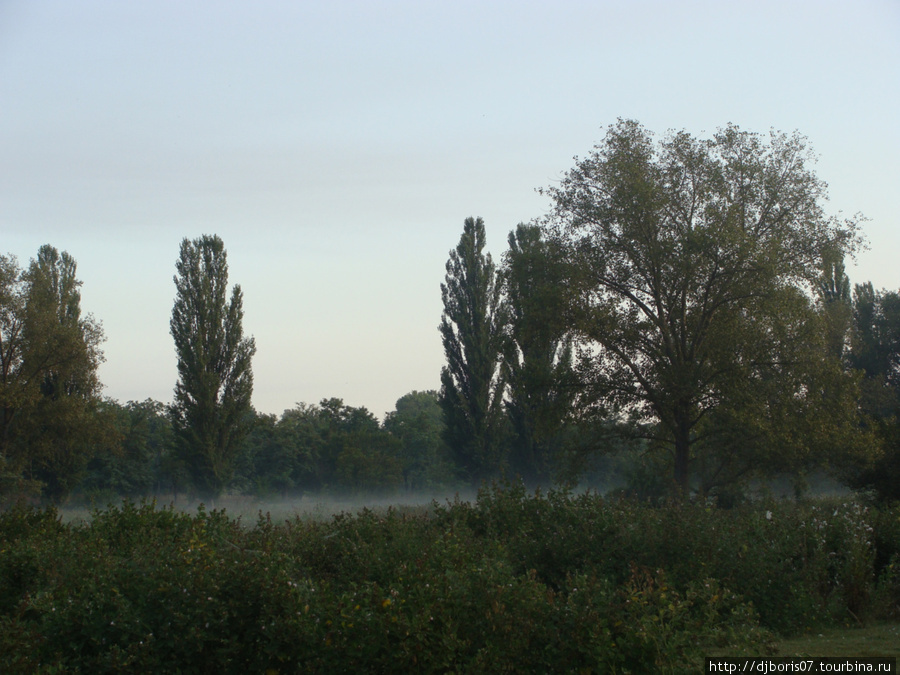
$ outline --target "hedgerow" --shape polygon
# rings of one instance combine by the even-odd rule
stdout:
[[[892,615],[900,598],[900,509],[872,511],[853,503],[770,503],[728,511],[686,504],[658,508],[565,491],[529,494],[516,485],[485,488],[474,502],[454,501],[415,513],[362,511],[323,522],[294,519],[278,523],[263,513],[255,524],[243,524],[219,510],[185,514],[150,503],[126,503],[95,511],[89,522],[63,525],[54,509],[17,508],[0,514],[0,672],[52,673],[173,672],[189,673],[494,672],[682,672],[696,668],[714,647],[763,654],[775,633],[792,633],[817,625]]]

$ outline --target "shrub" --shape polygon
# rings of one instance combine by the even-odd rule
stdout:
[[[219,511],[186,514],[130,502],[95,511],[89,523],[61,525],[55,511],[23,510],[0,515],[0,672],[99,672],[143,671],[196,673],[295,672],[684,672],[699,669],[703,655],[715,647],[762,654],[770,638],[767,628],[791,633],[823,622],[844,622],[850,615],[891,616],[900,601],[900,555],[896,554],[897,511],[869,511],[850,503],[772,503],[725,510],[693,505],[651,506],[562,491],[528,494],[519,486],[491,486],[473,502],[456,501],[434,507],[432,512],[364,511],[323,521],[275,521],[265,513],[252,525],[243,525]]]

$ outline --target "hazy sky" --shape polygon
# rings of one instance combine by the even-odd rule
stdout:
[[[256,2],[0,0],[0,252],[17,256],[24,267],[44,242],[68,251],[78,260],[83,310],[102,320],[107,338],[101,376],[107,395],[120,400],[171,399],[177,367],[168,323],[174,298],[174,266],[181,238],[216,232],[227,245],[231,281],[244,289],[245,331],[256,338],[254,405],[262,412],[280,413],[296,404],[336,396],[381,415],[409,390],[437,389],[444,359],[438,332],[444,266],[468,215],[485,218],[489,247],[498,261],[515,224],[543,215],[549,205],[534,189],[552,184],[597,142],[617,117],[633,117],[658,134],[675,128],[706,136],[730,121],[750,131],[800,130],[821,157],[815,171],[830,184],[830,213],[864,213],[870,248],[850,271],[851,283],[872,280],[876,287],[900,288],[900,3],[895,0],[727,0],[465,1]]]

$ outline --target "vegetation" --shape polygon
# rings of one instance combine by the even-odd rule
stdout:
[[[55,510],[14,509],[0,515],[0,670],[13,673],[152,671],[193,673],[274,672],[698,672],[709,653],[771,654],[776,637],[898,617],[900,606],[900,510],[872,509],[850,502],[773,502],[729,510],[679,503],[659,508],[587,494],[527,493],[520,484],[483,490],[475,502],[455,501],[412,512],[365,510],[323,522],[294,519],[279,523],[262,513],[255,524],[241,524],[220,511],[199,510],[196,516],[129,502],[94,512],[90,523],[62,525]]]
[[[253,381],[250,361],[256,350],[253,338],[244,338],[242,326],[243,313],[241,288],[236,285],[232,290],[230,300],[226,300],[228,289],[227,255],[222,240],[217,236],[206,235],[193,241],[183,240],[175,280],[177,292],[170,325],[178,359],[178,380],[171,409],[175,437],[180,455],[191,475],[195,487],[205,496],[213,498],[219,495],[231,479],[240,443],[248,430]]]
[[[565,427],[572,419],[577,387],[573,365],[573,340],[567,318],[564,313],[565,271],[563,251],[552,242],[546,241],[540,227],[521,224],[509,236],[502,277],[505,291],[509,336],[503,354],[504,379],[508,387],[506,407],[512,433],[509,452],[509,469],[531,484],[549,484],[565,450]]]
[[[0,256],[0,497],[5,492],[31,493],[42,486],[45,497],[59,501],[77,484],[97,443],[113,442],[114,432],[100,402],[97,369],[103,358],[100,346],[104,338],[100,324],[90,316],[82,317],[76,261],[67,253],[45,244],[23,272],[13,257]]]
[[[618,487],[627,495],[663,502],[671,498],[738,505],[768,479],[790,480],[800,496],[809,476],[823,472],[885,504],[900,496],[900,294],[863,283],[852,288],[843,265],[862,240],[855,220],[841,221],[824,214],[825,184],[811,171],[812,156],[802,136],[774,133],[767,139],[730,125],[706,140],[679,131],[657,140],[636,122],[623,120],[547,194],[553,203],[550,215],[512,230],[499,267],[487,252],[483,220],[469,217],[447,263],[440,332],[446,357],[439,392],[409,392],[383,420],[332,397],[284,411],[281,415],[262,414],[251,407],[253,342],[242,334],[242,290],[229,287],[225,244],[214,234],[182,242],[175,275],[176,295],[170,326],[179,360],[173,403],[102,400],[97,375],[103,337],[99,322],[82,314],[75,261],[45,245],[24,272],[12,257],[0,256],[0,499],[108,501],[119,496],[218,497],[224,493],[284,497],[326,493],[394,495],[414,490],[470,489],[499,476],[520,476],[527,484]]]
[[[855,286],[852,316],[851,347],[848,360],[850,366],[862,374],[860,407],[865,415],[865,425],[881,442],[883,453],[872,462],[864,463],[849,461],[842,467],[844,475],[853,487],[870,490],[885,500],[900,500],[900,407],[900,293],[893,291],[875,291],[870,283]]]
[[[818,274],[824,251],[853,251],[856,223],[833,221],[822,213],[825,185],[806,167],[812,158],[800,137],[774,134],[767,145],[758,136],[728,125],[708,140],[696,139],[682,131],[657,142],[635,121],[622,121],[610,127],[605,139],[548,193],[554,203],[548,225],[569,254],[573,329],[593,348],[585,353],[580,366],[589,388],[588,398],[613,412],[626,411],[642,421],[650,439],[671,448],[675,488],[685,496],[690,490],[693,463],[711,464],[706,477],[739,475],[767,460],[763,455],[777,437],[780,457],[817,451],[802,442],[793,448],[783,431],[782,410],[791,408],[792,422],[823,408],[817,392],[842,382],[820,366],[824,350],[813,301],[805,291]],[[737,453],[731,448],[737,437],[741,446]]]
[[[501,298],[502,286],[499,281],[490,254],[482,253],[486,243],[484,224],[480,218],[466,218],[459,244],[451,253],[447,265],[446,281],[441,287],[444,310],[439,328],[447,361],[441,372],[440,402],[446,423],[445,438],[465,476],[475,483],[496,474],[504,462],[501,443],[505,429],[503,411],[504,384],[500,364],[504,341],[505,320]]]

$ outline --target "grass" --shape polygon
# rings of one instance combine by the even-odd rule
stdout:
[[[862,627],[832,628],[802,636],[777,642],[777,656],[828,657],[900,657],[900,623],[880,623]]]
[[[850,658],[869,657],[900,657],[900,623],[876,623],[860,627],[828,628],[801,636],[776,640],[770,654],[758,654],[757,656],[801,657],[805,658],[828,657]],[[745,653],[739,654],[728,649],[713,650],[710,656],[720,657],[731,656],[749,656]]]

